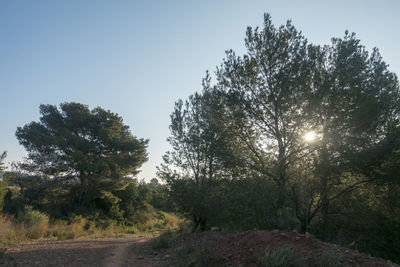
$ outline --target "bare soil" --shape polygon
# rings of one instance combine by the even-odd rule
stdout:
[[[172,245],[166,252],[172,255],[169,261],[169,266],[198,266],[194,263],[202,262],[202,266],[263,266],[262,260],[266,253],[276,251],[282,248],[292,249],[297,258],[307,266],[326,266],[326,262],[320,259],[327,255],[337,259],[337,266],[391,267],[400,266],[392,262],[362,254],[356,251],[344,248],[333,244],[323,242],[308,234],[300,234],[295,231],[275,231],[252,230],[238,233],[224,234],[220,232],[206,232],[188,235],[183,235],[172,241]],[[331,261],[329,266],[333,266]],[[181,261],[185,261],[184,265]]]
[[[277,250],[284,247],[290,247],[298,257],[309,266],[316,266],[322,254],[328,252],[338,258],[341,266],[362,266],[373,267],[400,266],[388,261],[379,259],[331,244],[323,242],[309,235],[300,234],[295,231],[269,231],[254,230],[245,232],[226,234],[216,231],[212,231],[194,234],[185,234],[170,239],[167,247],[156,251],[152,247],[152,241],[150,237],[132,235],[121,238],[110,238],[86,240],[60,241],[42,241],[26,244],[15,245],[8,248],[6,254],[13,260],[2,266],[140,266],[261,266],[262,259],[266,252]]]
[[[58,241],[42,241],[26,244],[21,244],[12,246],[7,249],[6,254],[10,259],[4,266],[93,266],[158,266],[163,259],[161,255],[157,253],[157,255],[151,254],[150,238],[137,236],[128,236],[123,238],[109,238],[86,240]]]

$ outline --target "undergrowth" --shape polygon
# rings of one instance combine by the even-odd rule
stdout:
[[[163,212],[154,212],[146,216],[148,220],[138,224],[132,224],[122,223],[115,220],[96,218],[87,218],[80,216],[72,216],[67,220],[56,220],[51,218],[45,214],[26,206],[17,216],[12,216],[0,215],[0,246],[2,246],[35,240],[57,240],[61,241],[73,239],[109,237],[121,237],[127,234],[134,234],[144,232],[154,233],[151,235],[157,235],[161,232],[177,229],[179,225],[183,220],[175,215]]]

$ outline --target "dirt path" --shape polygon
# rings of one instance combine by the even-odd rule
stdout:
[[[111,266],[159,266],[164,256],[159,254],[156,255],[152,254],[151,246],[149,243],[150,239],[145,237],[130,236],[123,238],[110,238],[87,240],[59,241],[43,241],[26,244],[15,245],[9,248],[6,253],[14,259],[17,266]]]

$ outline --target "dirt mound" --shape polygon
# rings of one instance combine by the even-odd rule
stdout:
[[[331,244],[320,241],[308,233],[304,234],[300,234],[295,231],[281,231],[275,230],[271,231],[253,230],[239,233],[225,234],[214,231],[185,235],[179,237],[172,241],[168,252],[172,255],[170,264],[178,266],[186,266],[195,265],[195,263],[201,263],[206,266],[256,266],[269,265],[264,262],[279,261],[279,257],[287,259],[292,256],[296,266],[369,266],[373,267],[386,266],[400,266],[388,261],[375,258],[347,249]]]

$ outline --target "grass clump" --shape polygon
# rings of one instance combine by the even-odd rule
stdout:
[[[0,264],[4,264],[6,260],[6,256],[5,253],[6,249],[4,248],[0,248]]]
[[[170,247],[170,243],[172,239],[176,237],[176,236],[173,232],[169,232],[169,231],[160,235],[152,241],[152,248],[156,250],[166,249]]]
[[[317,260],[316,266],[319,267],[337,267],[341,266],[340,261],[340,257],[333,252],[329,251],[324,251],[319,257]]]
[[[292,248],[286,247],[284,247],[277,250],[271,251],[266,252],[262,260],[262,262],[263,266],[270,267],[302,267],[306,266],[295,254]]]
[[[6,248],[0,247],[0,265],[12,266],[16,266],[16,264],[15,260],[11,257],[5,254],[6,250]]]

